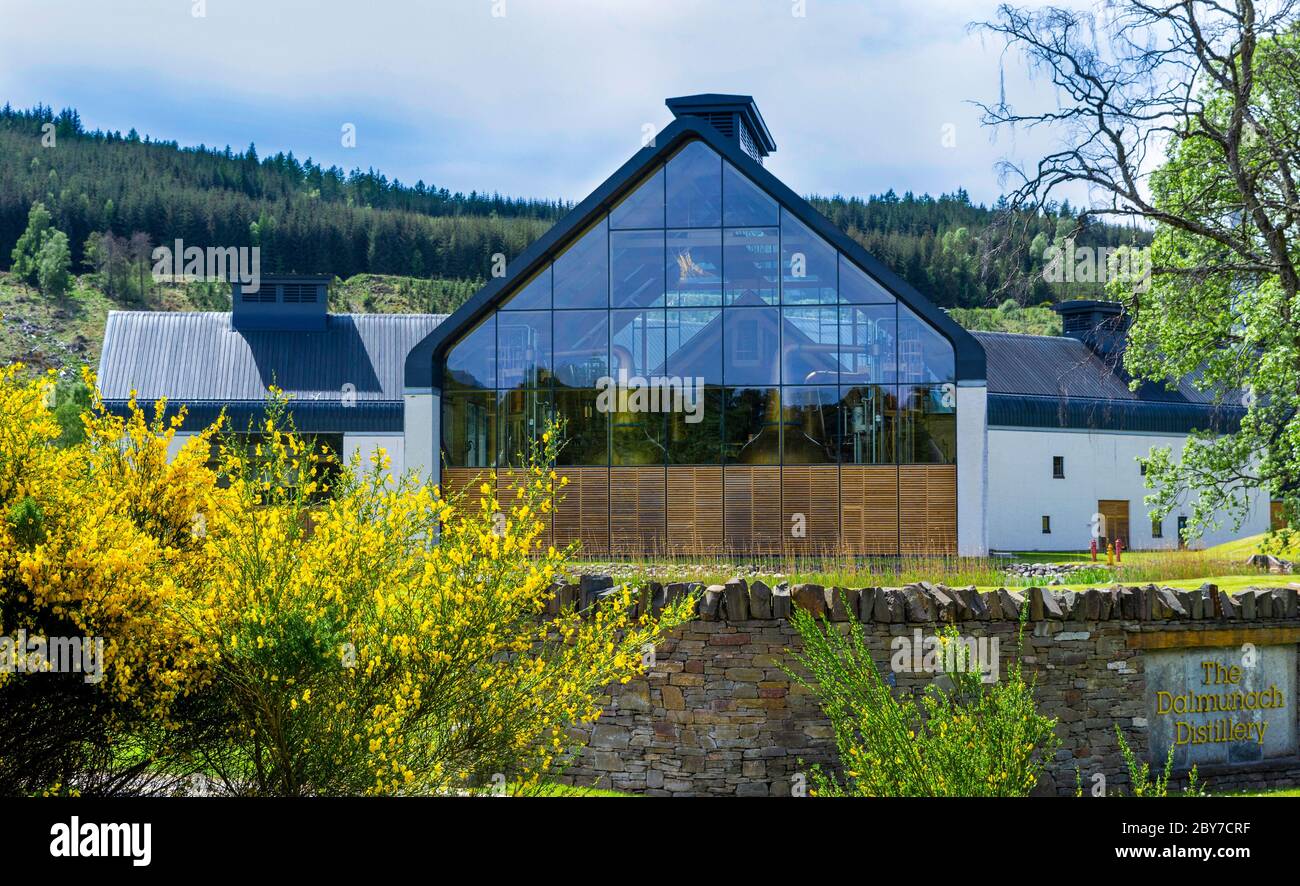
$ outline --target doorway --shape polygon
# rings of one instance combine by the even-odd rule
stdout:
[[[1131,550],[1130,536],[1129,507],[1129,500],[1098,500],[1097,512],[1103,516],[1103,546],[1111,544],[1117,540],[1122,540],[1124,550]]]

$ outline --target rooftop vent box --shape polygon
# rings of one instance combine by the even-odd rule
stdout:
[[[677,119],[687,117],[701,119],[713,126],[725,137],[735,142],[752,158],[761,164],[764,157],[776,151],[776,146],[752,97],[744,95],[714,94],[700,94],[666,99],[666,104]]]
[[[264,275],[256,287],[236,281],[232,283],[232,328],[244,330],[323,331],[327,324],[329,276],[310,275],[276,276]]]

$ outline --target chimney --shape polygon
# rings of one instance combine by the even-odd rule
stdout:
[[[1062,317],[1062,333],[1083,342],[1109,365],[1121,366],[1130,320],[1121,303],[1091,300],[1071,300],[1054,305],[1054,309]]]
[[[667,99],[666,104],[676,118],[697,118],[709,123],[725,137],[735,142],[752,158],[761,165],[763,158],[776,151],[776,146],[752,97],[744,95],[716,94],[698,94]]]
[[[309,331],[324,331],[327,323],[329,277],[321,275],[263,275],[255,291],[237,281],[232,281],[232,327],[241,330]]]

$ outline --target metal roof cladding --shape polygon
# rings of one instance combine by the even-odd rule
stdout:
[[[101,395],[109,409],[121,413],[134,390],[140,403],[151,407],[156,399],[167,397],[169,415],[182,404],[190,411],[185,427],[196,429],[211,423],[225,406],[236,427],[262,414],[269,386],[276,386],[288,393],[298,429],[313,432],[402,432],[403,367],[407,352],[446,319],[444,315],[332,314],[322,331],[237,330],[231,326],[231,313],[197,312],[111,312],[108,316],[98,379]]]
[[[1194,429],[1223,432],[1236,426],[1245,412],[1230,395],[1218,400],[1212,392],[1198,390],[1190,379],[1182,379],[1175,389],[1144,383],[1137,391],[1131,390],[1124,370],[1099,357],[1088,345],[1072,337],[976,332],[972,333],[986,353],[989,402],[988,421],[989,426],[1054,428],[1159,433],[1187,433]]]

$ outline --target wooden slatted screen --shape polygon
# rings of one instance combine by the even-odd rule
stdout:
[[[480,487],[485,483],[492,485],[493,481],[491,468],[466,468],[448,469],[444,468],[442,474],[442,492],[448,499],[462,492],[465,496],[459,505],[461,514],[468,517],[475,517],[479,514],[480,503],[484,497]]]
[[[896,555],[898,551],[898,482],[897,469],[891,466],[842,465],[841,470],[841,527],[843,548],[846,553],[858,555]]]
[[[724,471],[725,540],[728,550],[748,554],[773,554],[781,552],[784,533],[780,499],[780,467],[735,467],[727,466]]]
[[[956,467],[949,465],[904,465],[899,468],[899,508],[901,525],[900,529],[902,552],[906,554],[952,555],[956,553]]]
[[[834,466],[786,466],[782,469],[781,482],[784,546],[787,553],[809,555],[832,555],[839,550],[839,531],[840,513],[838,468]],[[797,529],[802,529],[803,535],[796,535]]]
[[[575,539],[581,542],[580,557],[607,555],[609,548],[609,468],[564,468],[556,470],[558,478],[568,477],[568,485],[557,491],[554,524],[555,546],[562,548]]]
[[[666,546],[666,506],[665,469],[658,467],[613,467],[610,473],[610,515],[611,551],[616,555],[638,556],[663,554]]]
[[[721,553],[723,544],[723,471],[722,467],[667,467],[667,542],[670,553],[680,555]]]

